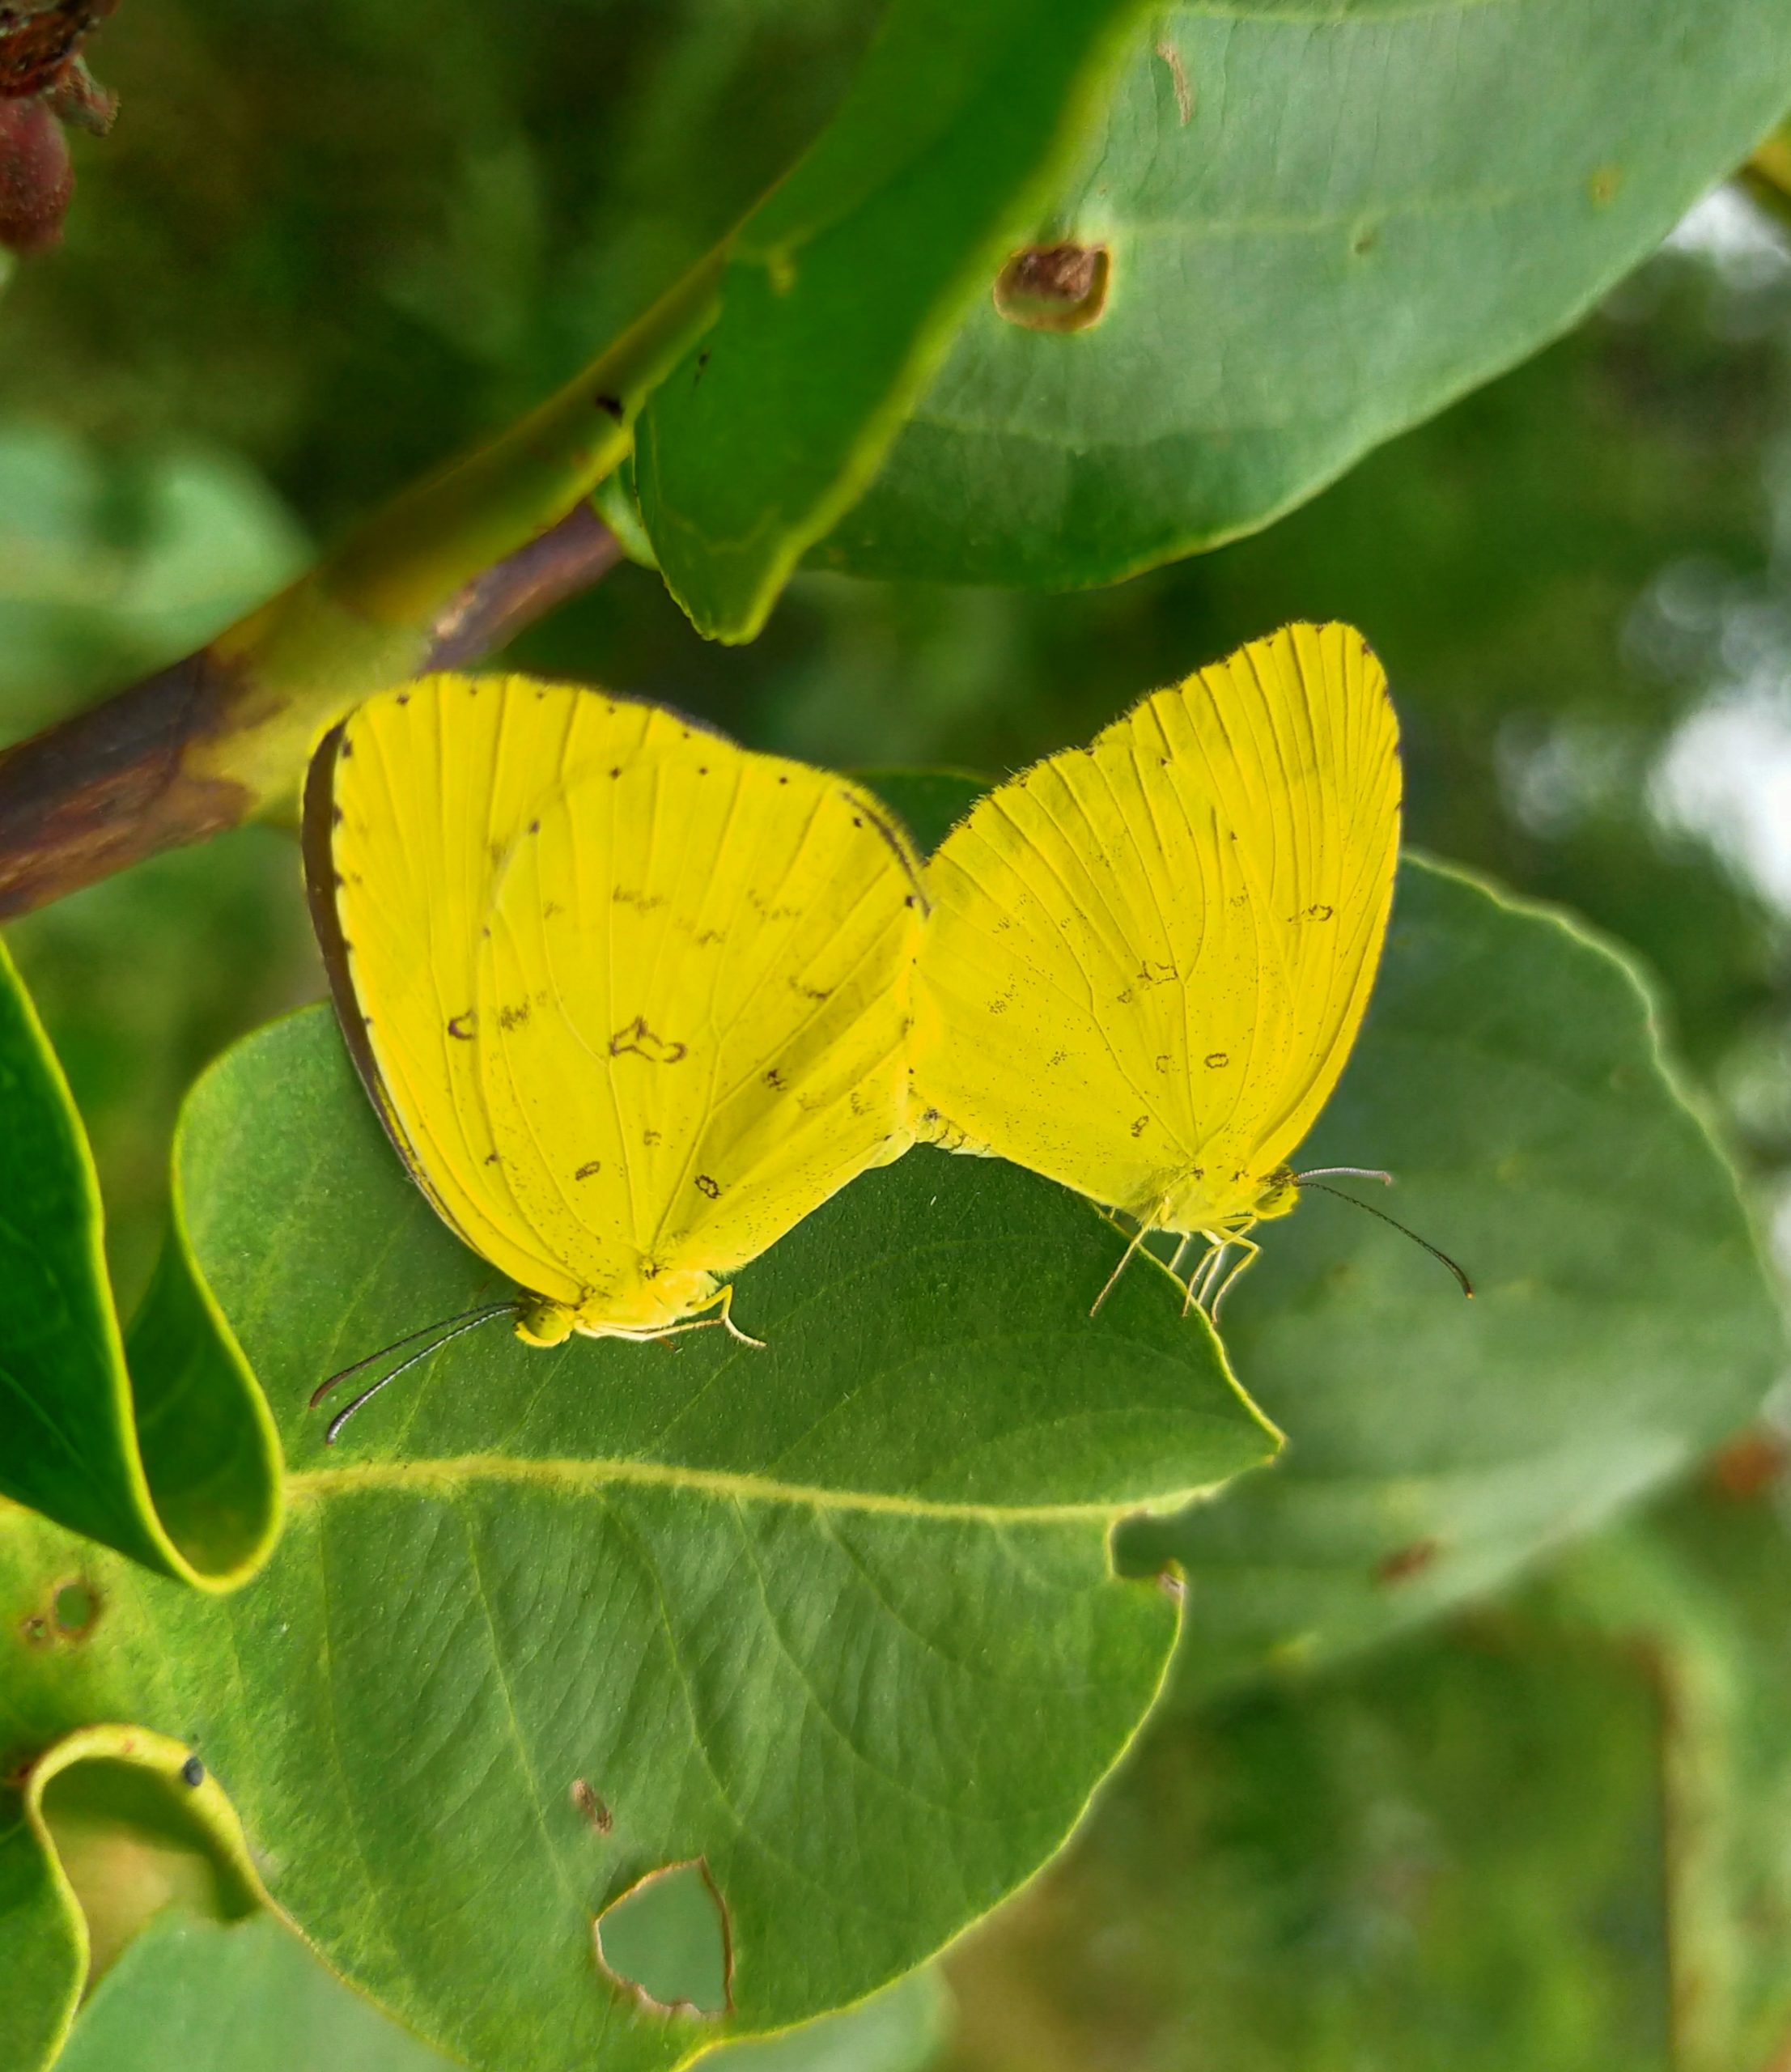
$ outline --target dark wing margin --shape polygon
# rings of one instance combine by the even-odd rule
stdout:
[[[909,881],[922,915],[931,914],[932,901],[926,885],[924,862],[911,835],[902,821],[868,788],[847,779],[841,785],[843,792],[884,841]]]
[[[329,983],[333,1004],[346,1049],[378,1118],[408,1174],[446,1225],[471,1249],[477,1250],[429,1180],[425,1166],[407,1138],[382,1079],[368,1033],[370,1021],[360,1005],[351,970],[351,947],[344,932],[337,896],[339,881],[333,852],[336,821],[335,778],[349,721],[344,720],[326,734],[314,753],[305,780],[301,815],[301,845],[307,902]]]

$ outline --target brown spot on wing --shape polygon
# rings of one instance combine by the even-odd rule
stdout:
[[[608,1047],[610,1056],[639,1055],[653,1064],[673,1064],[688,1055],[687,1046],[681,1041],[664,1039],[649,1027],[643,1017],[638,1016],[610,1037]]]

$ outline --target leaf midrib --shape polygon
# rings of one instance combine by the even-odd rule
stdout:
[[[618,1485],[665,1488],[739,1501],[776,1504],[823,1513],[856,1512],[1003,1526],[1021,1524],[1092,1522],[1108,1524],[1141,1509],[1178,1509],[1220,1488],[1229,1478],[1117,1498],[1070,1503],[994,1504],[929,1498],[886,1492],[821,1488],[746,1474],[638,1461],[585,1458],[516,1459],[502,1456],[473,1454],[429,1462],[387,1462],[293,1471],[287,1477],[288,1502],[295,1506],[363,1492],[386,1492],[454,1497],[477,1484],[525,1484],[575,1492],[596,1492]]]

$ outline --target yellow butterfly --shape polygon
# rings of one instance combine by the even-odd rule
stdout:
[[[906,1087],[912,972],[924,914],[919,865],[906,835],[868,794],[833,775],[743,749],[661,708],[517,677],[436,676],[371,700],[324,741],[307,785],[305,844],[311,901],[347,1042],[385,1127],[414,1178],[451,1229],[526,1293],[448,1323],[457,1331],[509,1312],[526,1342],[551,1346],[575,1332],[645,1340],[715,1323],[734,1332],[727,1280],[862,1170],[898,1157],[912,1141]]]
[[[1114,1276],[1152,1230],[1179,1233],[1173,1271],[1197,1241],[1207,1247],[1186,1288],[1212,1313],[1257,1250],[1250,1229],[1295,1208],[1301,1180],[1288,1163],[1335,1087],[1364,1015],[1387,923],[1399,836],[1401,784],[1396,722],[1381,664],[1354,629],[1297,624],[1144,701],[1085,748],[1053,756],[987,795],[948,837],[928,867],[933,911],[919,957],[915,1075],[919,1134],[953,1149],[1004,1157],[1131,1218],[1138,1230]]]

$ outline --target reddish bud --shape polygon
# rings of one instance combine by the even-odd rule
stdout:
[[[74,189],[74,172],[66,139],[57,120],[41,100],[0,100],[0,244],[23,254],[44,252],[57,244]]]

